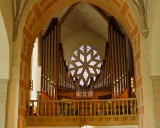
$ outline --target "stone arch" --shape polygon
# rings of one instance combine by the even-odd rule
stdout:
[[[51,19],[54,14],[64,8],[75,3],[81,1],[79,0],[68,0],[64,2],[60,0],[52,0],[48,1],[42,0],[36,0],[36,1],[33,5],[26,18],[22,36],[23,40],[21,56],[21,63],[20,84],[25,86],[26,84],[27,86],[27,78],[26,74],[30,75],[29,74],[28,70],[30,66],[29,63],[30,65],[31,48],[33,45],[35,39],[41,28],[47,23],[49,19]],[[142,87],[142,77],[141,68],[140,41],[140,32],[138,24],[134,15],[133,11],[127,1],[128,0],[113,0],[109,1],[105,0],[101,0],[101,3],[96,0],[85,0],[85,2],[87,2],[97,6],[113,15],[121,24],[127,33],[130,39],[132,45],[133,51],[134,60],[135,78],[137,89],[138,104],[142,107],[138,109],[142,111],[141,112],[140,114],[142,118],[142,123],[140,122],[141,128],[143,125],[143,119],[144,111],[140,109],[143,109],[143,101],[141,95],[143,95]],[[20,123],[23,121],[19,121]]]
[[[121,23],[123,27],[126,31],[131,41],[134,54],[134,62],[136,63],[140,58],[140,34],[138,25],[133,14],[133,12],[129,6],[129,5],[126,0],[116,1],[117,0],[109,1],[98,2],[90,0],[86,0],[86,2],[96,5],[105,10],[111,14],[116,17],[117,20]],[[50,2],[39,0],[33,5],[31,10],[30,10],[28,15],[26,19],[23,31],[24,46],[26,46],[26,41],[31,45],[30,43],[33,43],[36,36],[45,23],[47,23],[48,19],[52,19],[50,18],[57,12],[63,8],[72,4],[79,1],[80,0],[75,0],[75,2],[68,0],[68,2],[64,3],[57,0],[51,1]],[[141,75],[136,71],[134,71],[138,73],[136,73],[136,78],[138,77],[137,75]],[[113,8],[117,8],[116,10]],[[52,14],[50,13],[51,11],[52,13]]]

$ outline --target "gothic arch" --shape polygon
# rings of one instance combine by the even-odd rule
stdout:
[[[23,41],[21,55],[21,60],[20,87],[20,91],[22,87],[22,85],[27,86],[28,80],[25,74],[29,75],[28,68],[29,70],[30,64],[31,49],[32,47],[35,39],[38,34],[43,26],[48,22],[48,19],[51,19],[54,14],[64,8],[75,3],[81,1],[79,0],[66,0],[68,1],[64,2],[61,0],[54,0],[50,1],[40,0],[36,0],[28,14],[26,18],[22,36]],[[121,24],[127,33],[130,39],[132,45],[133,51],[134,60],[135,78],[137,88],[137,92],[139,101],[138,103],[142,106],[139,108],[141,117],[140,127],[142,127],[143,123],[143,119],[144,111],[141,109],[145,109],[143,108],[142,97],[139,95],[143,95],[142,86],[142,82],[141,65],[140,44],[140,31],[134,14],[130,6],[127,1],[128,0],[110,0],[112,1],[106,0],[101,0],[101,3],[96,0],[84,0],[87,2],[97,6],[113,15]],[[24,121],[19,121],[19,123],[23,122]],[[26,117],[20,116],[24,118]]]
[[[139,63],[140,57],[140,33],[139,28],[132,10],[127,2],[127,0],[123,0],[117,1],[115,0],[111,1],[107,1],[105,0],[101,2],[96,2],[96,0],[86,0],[86,2],[93,4],[103,9],[108,12],[112,15],[116,17],[116,18],[121,24],[127,33],[131,41],[132,45],[134,58],[135,68],[136,78],[140,78],[141,74],[139,73],[137,68],[140,68],[140,61]],[[68,1],[64,3],[58,0],[54,0],[49,2],[40,0],[37,0],[33,5],[31,10],[30,10],[25,22],[25,24],[23,30],[23,46],[24,46],[28,45],[27,49],[32,46],[36,36],[44,25],[44,24],[48,22],[48,19],[51,19],[54,14],[64,8],[79,1],[80,0],[76,0],[73,2],[72,0],[68,0]],[[136,79],[137,83],[138,85],[139,83]],[[23,55],[25,53],[24,51]],[[140,79],[138,80],[141,81]],[[29,51],[28,49],[26,51],[28,50]]]

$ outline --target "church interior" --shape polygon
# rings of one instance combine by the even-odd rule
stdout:
[[[160,45],[159,26],[160,2],[157,0],[100,0],[26,0],[9,0],[11,1],[0,0],[0,17],[0,41],[1,45],[0,50],[0,111],[2,115],[0,119],[0,128],[80,128],[156,128],[160,127],[160,114],[159,110],[160,98],[160,67],[159,51]]]

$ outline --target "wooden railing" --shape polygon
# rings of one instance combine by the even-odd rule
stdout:
[[[137,99],[135,98],[132,98],[128,99],[120,99],[102,100],[32,100],[27,102],[27,116],[121,116],[119,115],[123,116],[123,115],[127,116],[134,115],[138,115],[137,108]]]

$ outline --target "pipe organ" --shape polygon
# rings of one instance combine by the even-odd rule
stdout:
[[[44,92],[53,99],[57,99],[58,97],[58,93],[63,92],[73,92],[75,97],[87,96],[87,97],[96,95],[96,92],[108,91],[112,92],[112,98],[118,98],[125,90],[132,91],[129,89],[133,88],[133,80],[134,74],[129,72],[131,69],[133,73],[134,68],[130,69],[129,70],[130,67],[128,62],[131,59],[127,49],[126,42],[126,37],[119,25],[113,17],[110,17],[108,23],[108,41],[106,44],[105,52],[105,56],[100,72],[94,80],[92,77],[90,84],[85,88],[80,86],[78,80],[72,78],[72,76],[68,71],[68,67],[64,58],[62,44],[60,43],[59,34],[58,20],[56,19],[52,19],[52,20],[44,36],[43,35],[42,48],[42,81],[41,88],[43,92]],[[128,44],[130,45],[130,41]],[[132,84],[131,86],[131,82],[132,80]]]
[[[68,68],[64,59],[63,54],[63,50],[62,45],[59,40],[59,31],[58,20],[57,18],[53,18],[48,27],[43,37],[42,42],[42,67],[41,90],[52,99],[57,99],[57,93],[63,91],[75,91],[76,85],[75,87],[75,82],[72,78],[71,80],[70,74],[68,74]]]
[[[111,90],[112,84],[111,86],[110,79],[110,71],[109,73],[110,66],[111,66],[109,61],[108,61],[110,56],[109,55],[109,44],[107,41],[105,51],[105,59],[103,60],[103,64],[101,68],[101,72],[100,75],[98,75],[95,82],[94,83],[94,91],[98,91],[103,90],[103,91],[107,90]]]
[[[74,85],[76,85],[75,81],[71,78],[71,76],[68,72],[68,68],[66,64],[66,61],[64,59],[63,52],[63,48],[61,42],[59,45],[59,78],[58,91],[75,91],[76,86]]]
[[[44,36],[43,35],[42,44],[42,75],[41,90],[51,97],[52,99],[56,99],[56,94],[58,81],[57,79],[58,69],[57,71],[58,65],[58,53],[57,55],[58,49],[58,37],[57,39],[58,31],[58,20],[56,19],[52,19],[51,23],[50,23],[48,28]]]
[[[130,75],[128,74],[130,70],[134,70],[133,68],[131,69],[128,68],[128,61],[133,58],[126,57],[128,56],[126,55],[131,53],[127,53],[126,48],[127,50],[126,41],[126,37],[124,33],[119,26],[119,25],[113,17],[110,17],[109,20],[108,31],[108,35],[109,41],[106,43],[105,58],[103,62],[101,73],[99,77],[97,79],[94,85],[95,92],[97,90],[112,90],[112,98],[118,98],[123,91],[128,90],[130,94],[130,89],[131,83],[129,83],[132,75],[132,79],[134,75],[135,74]]]
[[[118,97],[118,95],[122,93],[125,89],[128,89],[128,84],[127,80],[128,76],[127,68],[127,64],[126,49],[125,36],[119,26],[115,19],[111,17],[109,21],[109,48],[110,46],[109,53],[110,59],[107,61],[110,61],[110,66],[111,66],[110,70],[111,74],[110,72],[111,81],[113,89],[113,97]]]

